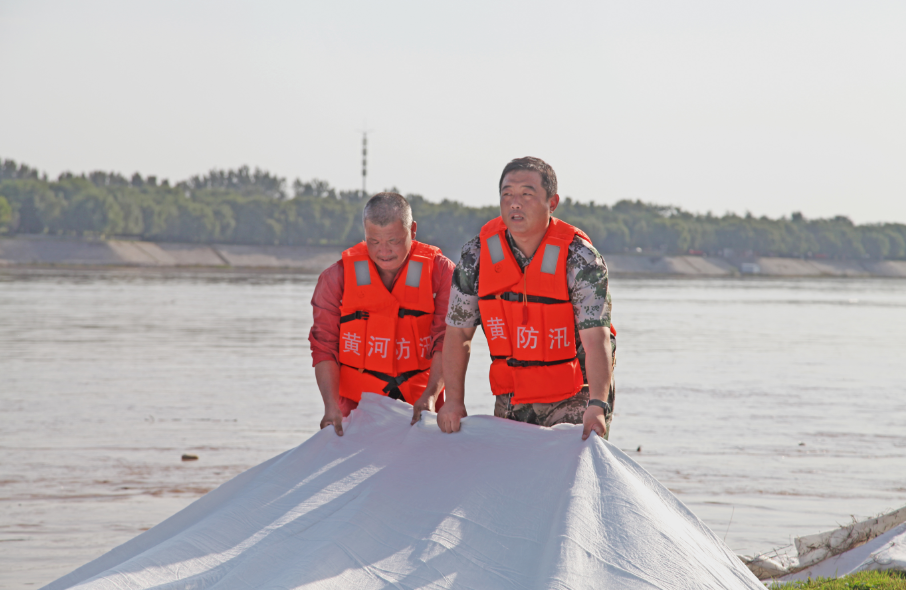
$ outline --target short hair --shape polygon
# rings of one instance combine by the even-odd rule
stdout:
[[[549,199],[555,194],[557,194],[557,180],[555,172],[551,166],[539,158],[533,157],[525,157],[515,159],[508,163],[505,167],[501,175],[498,188],[498,192],[502,192],[502,185],[505,177],[508,173],[521,170],[538,172],[541,176],[542,186],[546,192],[547,199]]]
[[[410,204],[402,195],[392,192],[381,192],[371,197],[364,207],[363,216],[363,222],[369,221],[378,226],[386,226],[399,219],[406,229],[411,229],[413,218]]]

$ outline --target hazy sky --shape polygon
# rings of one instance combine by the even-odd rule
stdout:
[[[562,196],[611,204],[621,199],[640,199],[703,213],[746,212],[777,217],[800,209],[808,218],[846,214],[858,222],[906,221],[906,1],[825,0],[553,2],[423,1],[92,2],[0,0],[0,158],[11,158],[50,173],[108,170],[179,180],[212,169],[250,164],[292,179],[321,178],[342,189],[360,188],[360,129],[369,127],[369,192],[393,186],[435,200],[450,198],[474,205],[496,203],[498,173],[509,159],[527,154],[544,158],[557,170]]]

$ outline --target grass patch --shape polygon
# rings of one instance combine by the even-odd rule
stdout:
[[[793,582],[788,584],[773,586],[775,588],[813,590],[906,590],[906,572],[892,571],[872,571],[863,572],[840,578],[819,578],[803,582]]]

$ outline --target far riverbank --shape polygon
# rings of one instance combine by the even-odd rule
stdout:
[[[342,248],[309,246],[253,246],[249,245],[165,243],[127,240],[108,240],[37,235],[0,238],[0,267],[30,266],[77,267],[170,267],[260,269],[287,270],[308,273],[319,273],[341,257]],[[624,254],[604,254],[609,270],[615,276],[652,276],[731,277],[745,275],[788,277],[881,277],[906,278],[906,261],[805,259],[764,257],[745,257],[665,256],[644,253]]]

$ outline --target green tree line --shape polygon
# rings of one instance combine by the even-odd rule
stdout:
[[[121,237],[157,241],[270,245],[349,245],[362,240],[361,212],[364,201],[362,191],[339,191],[318,178],[307,182],[296,179],[289,187],[286,180],[259,169],[216,170],[172,185],[155,177],[102,172],[77,175],[63,173],[54,181],[28,166],[7,160],[0,162],[0,233]],[[693,214],[674,207],[624,200],[610,206],[565,198],[555,215],[587,232],[598,249],[604,253],[635,252],[664,254],[699,253],[710,255],[808,257],[844,259],[906,259],[906,225],[893,223],[857,225],[843,215],[829,219],[805,219],[799,212],[780,220],[728,213],[722,216]],[[409,194],[420,239],[440,247],[456,259],[462,244],[476,235],[485,222],[499,213],[496,204],[478,208],[447,200],[432,202],[419,195]]]

